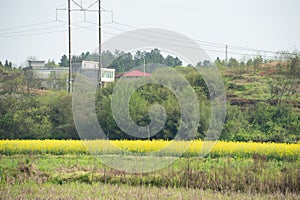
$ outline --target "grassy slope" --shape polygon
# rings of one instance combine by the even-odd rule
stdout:
[[[255,99],[260,100],[268,100],[271,96],[269,88],[268,81],[272,78],[268,75],[268,71],[270,71],[270,68],[262,66],[257,69],[256,73],[253,72],[253,69],[248,71],[247,70],[243,71],[239,69],[231,68],[224,68],[220,70],[223,76],[223,79],[226,85],[226,91],[227,95],[232,96],[236,98]],[[289,98],[284,100],[294,101],[300,101],[300,88],[298,88],[298,92],[293,95],[288,97]]]

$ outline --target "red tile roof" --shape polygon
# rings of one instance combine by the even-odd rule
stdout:
[[[124,77],[138,77],[151,76],[151,74],[142,72],[142,71],[137,70],[133,70],[133,71],[128,72],[122,75]]]

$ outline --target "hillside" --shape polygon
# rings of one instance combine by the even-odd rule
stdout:
[[[221,72],[226,90],[227,100],[226,117],[221,135],[219,139],[227,141],[249,141],[298,142],[300,138],[300,123],[299,62],[291,60],[287,62],[265,62],[256,66],[252,65],[246,67],[241,64],[234,66],[217,65]],[[22,69],[13,69],[0,66],[1,80],[0,87],[0,120],[0,139],[44,139],[48,138],[57,139],[79,139],[72,116],[72,96],[64,91],[54,90],[46,90],[40,91],[34,80],[25,76]],[[190,135],[189,120],[184,122],[181,118],[181,108],[175,95],[167,88],[160,85],[148,84],[136,90],[130,98],[129,109],[132,120],[139,126],[145,126],[150,123],[149,109],[158,103],[166,109],[166,118],[165,125],[157,134],[153,134],[149,139],[173,139],[180,127],[185,127],[185,134]],[[210,122],[211,109],[210,96],[204,80],[193,67],[173,67],[188,81],[198,98],[200,119],[195,138],[205,139]],[[112,114],[112,95],[116,82],[101,88],[96,95],[96,113],[101,127],[110,139],[138,139],[124,132],[117,124]],[[165,74],[169,84],[174,85],[178,84],[178,80],[170,74]],[[153,116],[161,120],[160,112],[154,112]],[[148,129],[149,134],[155,130]]]
[[[232,105],[237,105],[242,106],[252,105],[261,102],[267,103],[272,105],[276,105],[280,100],[284,103],[292,106],[296,108],[300,113],[300,102],[299,65],[297,70],[298,72],[294,74],[293,80],[287,81],[288,77],[282,72],[287,70],[286,66],[281,66],[282,63],[278,62],[271,62],[269,63],[262,64],[256,68],[255,73],[253,68],[249,70],[244,68],[222,68],[221,70],[226,87],[227,100],[231,102]],[[278,90],[282,88],[283,95],[282,97],[276,96],[273,90],[277,83]],[[291,87],[292,85],[294,91],[284,91],[284,82],[280,86],[276,81],[282,81],[282,82],[286,81],[286,87]]]

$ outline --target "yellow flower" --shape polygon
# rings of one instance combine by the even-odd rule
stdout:
[[[91,152],[101,154],[114,154],[122,152],[140,153],[144,154],[151,153],[157,153],[158,155],[175,156],[181,155],[188,156],[200,156],[204,154],[201,152],[209,152],[208,156],[213,157],[222,157],[227,156],[239,158],[243,158],[250,157],[254,154],[264,156],[269,159],[284,160],[300,160],[300,143],[294,144],[265,143],[245,142],[226,142],[220,141],[215,143],[210,141],[202,141],[198,140],[190,141],[176,141],[154,140],[150,141],[146,140],[116,140],[112,141],[102,140],[89,140],[85,141],[77,140],[0,140],[0,154],[12,155],[13,154],[52,154],[56,155],[65,154],[88,154]]]

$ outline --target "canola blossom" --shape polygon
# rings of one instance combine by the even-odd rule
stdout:
[[[84,141],[78,140],[0,140],[0,154],[4,155],[25,154],[51,154],[55,155],[70,154],[90,154],[91,152],[101,154],[115,154],[120,153],[120,148],[123,153],[129,152],[143,154],[154,152],[158,152],[157,155],[162,156],[180,156],[180,155],[188,157],[195,156],[200,156],[204,142],[199,140],[192,141],[191,143],[187,141],[176,141],[154,140],[150,141],[146,140],[114,140],[110,141],[102,140],[88,140]],[[207,156],[212,158],[223,157],[246,158],[255,155],[263,156],[268,159],[283,160],[300,160],[300,143],[296,144],[270,143],[242,142],[228,142],[218,141],[213,147]],[[165,152],[164,147],[167,146],[173,142],[175,144]],[[111,145],[107,146],[108,141],[116,147],[111,149]],[[191,145],[186,149],[187,144]]]

